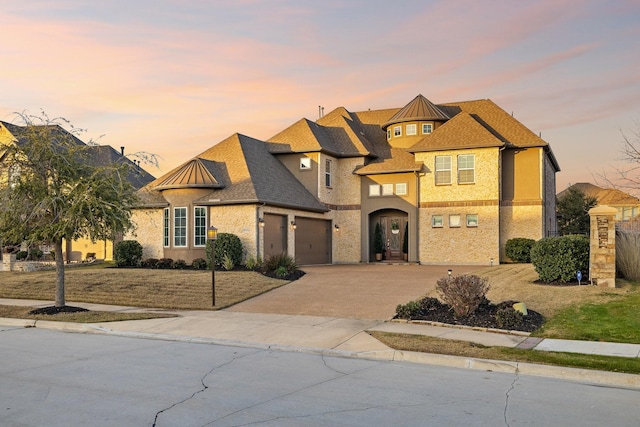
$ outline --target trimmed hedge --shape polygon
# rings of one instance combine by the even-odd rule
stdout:
[[[515,263],[531,263],[531,249],[535,243],[535,239],[523,238],[514,238],[508,240],[505,248],[506,256],[511,259]]]
[[[549,237],[541,239],[534,244],[531,250],[531,261],[541,281],[548,283],[556,281],[565,282],[569,282],[575,280],[577,271],[588,272],[589,260],[589,237],[581,235],[569,235],[560,237]]]
[[[140,265],[142,257],[143,249],[140,243],[135,240],[124,240],[117,243],[114,248],[114,255],[116,266],[121,267],[136,267]]]

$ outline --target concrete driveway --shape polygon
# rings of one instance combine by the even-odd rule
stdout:
[[[471,273],[481,267],[475,266],[433,266],[370,264],[338,265],[306,266],[301,268],[307,273],[300,279],[284,286],[226,309],[235,312],[266,313],[380,320],[388,320],[394,316],[398,304],[403,304],[421,297],[434,288],[438,279],[447,275],[447,271],[450,267],[454,274]]]

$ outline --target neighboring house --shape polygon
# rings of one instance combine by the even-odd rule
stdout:
[[[559,201],[568,193],[569,189],[574,188],[579,190],[586,196],[592,197],[596,199],[598,205],[605,205],[617,209],[616,218],[617,221],[628,221],[637,217],[640,213],[640,199],[617,189],[605,189],[590,183],[577,183],[568,187],[556,195]]]
[[[93,162],[96,166],[104,166],[119,161],[129,162],[132,167],[127,179],[137,190],[155,179],[138,164],[124,156],[124,146],[119,152],[109,146],[89,145],[91,148],[89,161]],[[72,242],[68,241],[63,242],[64,256],[66,261],[82,261],[87,259],[87,254],[92,254],[95,259],[113,260],[113,241],[108,240],[92,242],[88,239],[79,239]],[[0,144],[20,144],[26,131],[27,127],[0,121]],[[53,135],[58,133],[64,138],[69,139],[80,145],[86,145],[85,143],[61,127],[53,124],[54,128]],[[0,185],[6,185],[7,177],[0,177]],[[3,157],[0,152],[0,163]],[[0,242],[3,240],[0,235]]]
[[[386,260],[402,260],[404,229],[408,230],[408,261],[426,264],[467,264],[488,265],[503,260],[506,241],[515,237],[539,239],[556,230],[555,175],[560,168],[548,144],[489,99],[436,105],[420,95],[402,108],[351,112],[341,106],[314,122],[303,118],[264,142],[237,133],[189,160],[139,190],[143,203],[133,214],[138,227],[136,238],[144,247],[144,257],[181,259],[190,262],[205,255],[207,226],[213,225],[221,232],[236,234],[242,240],[247,256],[263,258],[284,252],[294,256],[299,264],[364,263],[375,261],[372,239],[376,223],[382,225]]]

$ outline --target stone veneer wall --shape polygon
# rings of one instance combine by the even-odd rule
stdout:
[[[339,231],[333,230],[333,263],[356,263],[361,262],[361,242],[360,235],[362,231],[361,222],[361,214],[359,209],[357,210],[348,210],[334,211],[334,224],[339,225]]]
[[[448,207],[420,208],[419,213],[419,226],[421,231],[419,245],[419,258],[421,264],[451,264],[490,265],[492,261],[497,264],[499,259],[499,215],[497,206],[474,206],[470,207]],[[478,214],[478,227],[466,227],[466,214]],[[461,223],[460,227],[449,227],[449,215],[460,215]],[[443,228],[432,227],[432,215],[443,215]]]
[[[616,209],[604,205],[600,205],[589,210],[590,222],[590,254],[589,262],[590,278],[593,284],[603,287],[615,288],[616,265],[616,244],[615,221]]]
[[[229,233],[234,234],[239,237],[243,245],[245,256],[251,256],[256,259],[257,243],[257,218],[258,220],[256,205],[250,204],[245,205],[212,206],[210,209],[209,224],[214,226],[218,229],[218,233]]]
[[[160,259],[164,257],[163,250],[163,208],[157,209],[134,209],[132,212],[132,220],[136,226],[135,230],[124,235],[124,240],[136,240],[143,246],[143,259],[154,258]]]

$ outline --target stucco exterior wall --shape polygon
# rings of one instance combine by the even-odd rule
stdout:
[[[505,247],[506,243],[509,239],[516,238],[528,238],[538,240],[544,236],[542,220],[543,216],[543,207],[541,203],[528,205],[514,205],[502,206],[500,209],[501,222],[500,223],[500,242],[501,260],[506,262]]]
[[[100,260],[111,261],[113,260],[113,241],[103,240],[92,242],[90,239],[82,238],[71,242],[71,251],[68,255],[65,249],[63,253],[65,260],[76,262],[86,261],[88,253],[95,253],[95,258]],[[63,241],[63,249],[67,248],[66,241]]]

